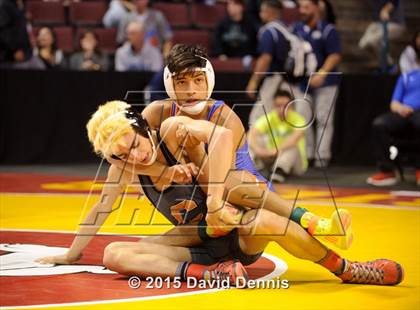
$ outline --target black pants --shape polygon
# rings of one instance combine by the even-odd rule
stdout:
[[[403,139],[407,139],[408,137],[412,137],[417,141],[419,141],[420,133],[420,110],[417,110],[409,116],[405,118],[394,112],[389,112],[376,117],[373,123],[373,133],[375,154],[379,171],[388,172],[394,171],[395,167],[389,155],[389,149],[394,140]],[[420,144],[417,148],[416,157],[414,164],[418,170],[420,167]]]

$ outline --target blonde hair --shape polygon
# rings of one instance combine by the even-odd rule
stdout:
[[[123,101],[110,101],[98,107],[97,111],[92,116],[86,126],[89,140],[93,147],[95,153],[103,157],[109,157],[115,153],[116,147],[119,145],[116,143],[122,136],[133,131],[131,125],[133,121],[126,118],[126,110],[131,106]]]

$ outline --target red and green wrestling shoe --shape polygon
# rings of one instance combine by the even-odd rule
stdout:
[[[404,272],[401,265],[394,261],[386,259],[376,259],[376,260],[365,262],[352,262],[344,259],[344,272],[337,276],[345,283],[363,284],[380,285],[397,285],[403,280]]]

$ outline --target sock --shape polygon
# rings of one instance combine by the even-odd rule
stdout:
[[[314,235],[316,229],[319,222],[320,217],[308,211],[307,209],[299,207],[296,207],[292,212],[290,219],[298,224],[307,230],[310,235]]]
[[[299,207],[295,207],[297,208],[294,208],[290,216],[290,219],[300,225],[303,226],[301,222],[301,220],[304,214],[309,213],[307,209]],[[304,228],[306,228],[305,226]]]
[[[336,275],[341,275],[345,270],[346,263],[345,260],[341,258],[338,254],[333,251],[329,249],[327,249],[327,253],[324,258],[317,262],[316,263],[324,267]]]
[[[180,277],[181,279],[181,281],[186,281],[187,276],[186,275],[186,270],[187,270],[190,263],[186,262],[183,262],[179,264],[176,270],[175,276]]]

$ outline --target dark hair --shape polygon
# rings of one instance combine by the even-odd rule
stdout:
[[[325,6],[325,19],[328,23],[333,24],[337,23],[336,22],[336,15],[335,15],[333,7],[330,1],[326,0],[321,0],[324,2]]]
[[[308,0],[313,3],[313,4],[318,6],[319,4],[319,0]]]
[[[261,4],[277,10],[281,10],[283,9],[283,5],[281,1],[279,0],[263,0]]]
[[[240,5],[244,7],[246,6],[245,1],[246,0],[229,0],[227,1],[231,1],[235,3],[236,4]]]
[[[92,34],[97,42],[97,43],[94,49],[94,53],[100,56],[102,55],[102,52],[99,47],[100,39],[99,41],[99,36],[94,32],[90,30],[85,30],[81,35],[79,39],[79,45],[80,51],[83,51],[81,44],[81,40],[88,34]]]
[[[167,64],[168,68],[171,73],[180,73],[186,70],[191,70],[198,67],[203,69],[206,65],[206,59],[208,58],[207,54],[206,49],[198,45],[175,44],[171,50],[167,58]]]
[[[413,38],[412,39],[411,44],[415,51],[418,59],[419,57],[420,59],[420,49],[417,47],[416,42],[417,37],[420,35],[420,30],[417,30],[414,34]]]
[[[132,106],[126,110],[126,118],[130,120],[134,120],[135,122],[131,124],[131,125],[135,132],[142,136],[146,138],[148,138],[148,132],[151,131],[149,126],[147,120],[143,118],[143,116],[139,113],[135,107]]]
[[[53,52],[56,52],[58,50],[57,41],[57,36],[53,29],[47,26],[44,26],[40,28],[37,34],[37,38],[41,30],[45,28],[48,29],[52,36],[53,40],[52,46],[51,47]],[[39,47],[38,42],[36,43],[37,47]]]
[[[293,99],[293,98],[290,92],[286,90],[278,89],[273,98],[276,99],[274,98],[281,97],[288,97],[289,99]]]

